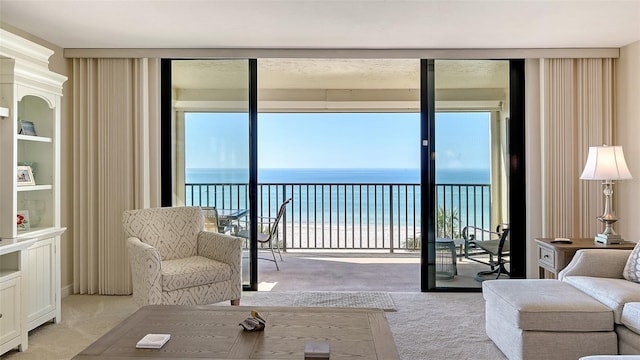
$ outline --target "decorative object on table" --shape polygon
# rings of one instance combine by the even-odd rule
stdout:
[[[601,180],[604,186],[605,204],[603,214],[597,218],[605,224],[604,231],[596,236],[594,241],[605,244],[617,244],[625,242],[620,235],[615,232],[612,225],[619,219],[615,214],[612,207],[612,197],[614,180],[622,180],[633,179],[627,166],[621,146],[610,146],[605,145],[589,147],[588,157],[583,171],[580,177],[583,180]]]
[[[305,343],[305,360],[310,359],[316,360],[317,359],[330,359],[330,343],[322,341],[320,342],[309,342]]]
[[[251,312],[251,317],[248,318],[242,321],[239,325],[242,326],[245,331],[263,331],[265,327],[266,321],[257,311],[253,310]]]
[[[35,126],[34,126],[33,122],[24,120],[20,120],[20,127],[19,134],[26,135],[36,136]]]
[[[171,335],[169,334],[147,334],[136,344],[136,348],[142,348],[159,349],[170,339]]]
[[[29,212],[26,210],[19,210],[17,213],[16,224],[17,230],[20,231],[29,231],[30,229]]]
[[[35,179],[34,179],[32,170],[30,166],[18,166],[17,169],[17,185],[20,186],[35,185]]]

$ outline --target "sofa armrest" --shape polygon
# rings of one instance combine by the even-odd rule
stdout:
[[[594,249],[579,249],[571,261],[558,275],[558,279],[561,280],[568,276],[586,276],[608,278],[622,278],[625,265],[632,250]]]
[[[232,270],[232,274],[241,274],[242,249],[245,239],[216,232],[201,231],[198,235],[198,240],[197,251],[198,255],[229,264]]]
[[[139,238],[133,237],[127,238],[127,248],[129,256],[133,285],[133,299],[141,306],[161,303],[162,296],[161,273],[161,258],[157,249],[145,243],[141,242]]]

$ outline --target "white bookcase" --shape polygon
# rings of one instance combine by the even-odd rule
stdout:
[[[59,322],[61,317],[60,256],[59,252],[60,236],[65,230],[60,223],[60,104],[63,84],[67,78],[48,70],[48,60],[54,51],[0,29],[0,355],[16,346],[24,351],[27,347],[28,331],[49,321]],[[36,131],[31,133],[27,127]]]

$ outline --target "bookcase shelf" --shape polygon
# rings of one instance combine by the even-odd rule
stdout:
[[[28,141],[41,142],[46,142],[50,143],[54,140],[50,137],[44,137],[40,136],[26,135],[19,134],[16,136],[18,140]]]

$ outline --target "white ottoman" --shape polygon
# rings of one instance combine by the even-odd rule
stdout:
[[[617,354],[617,337],[614,331],[614,316],[612,311],[604,305],[570,285],[557,280],[543,280],[533,279],[515,280],[490,280],[482,283],[486,315],[486,333],[510,360],[525,359],[543,359],[552,360],[577,359],[583,356]]]

